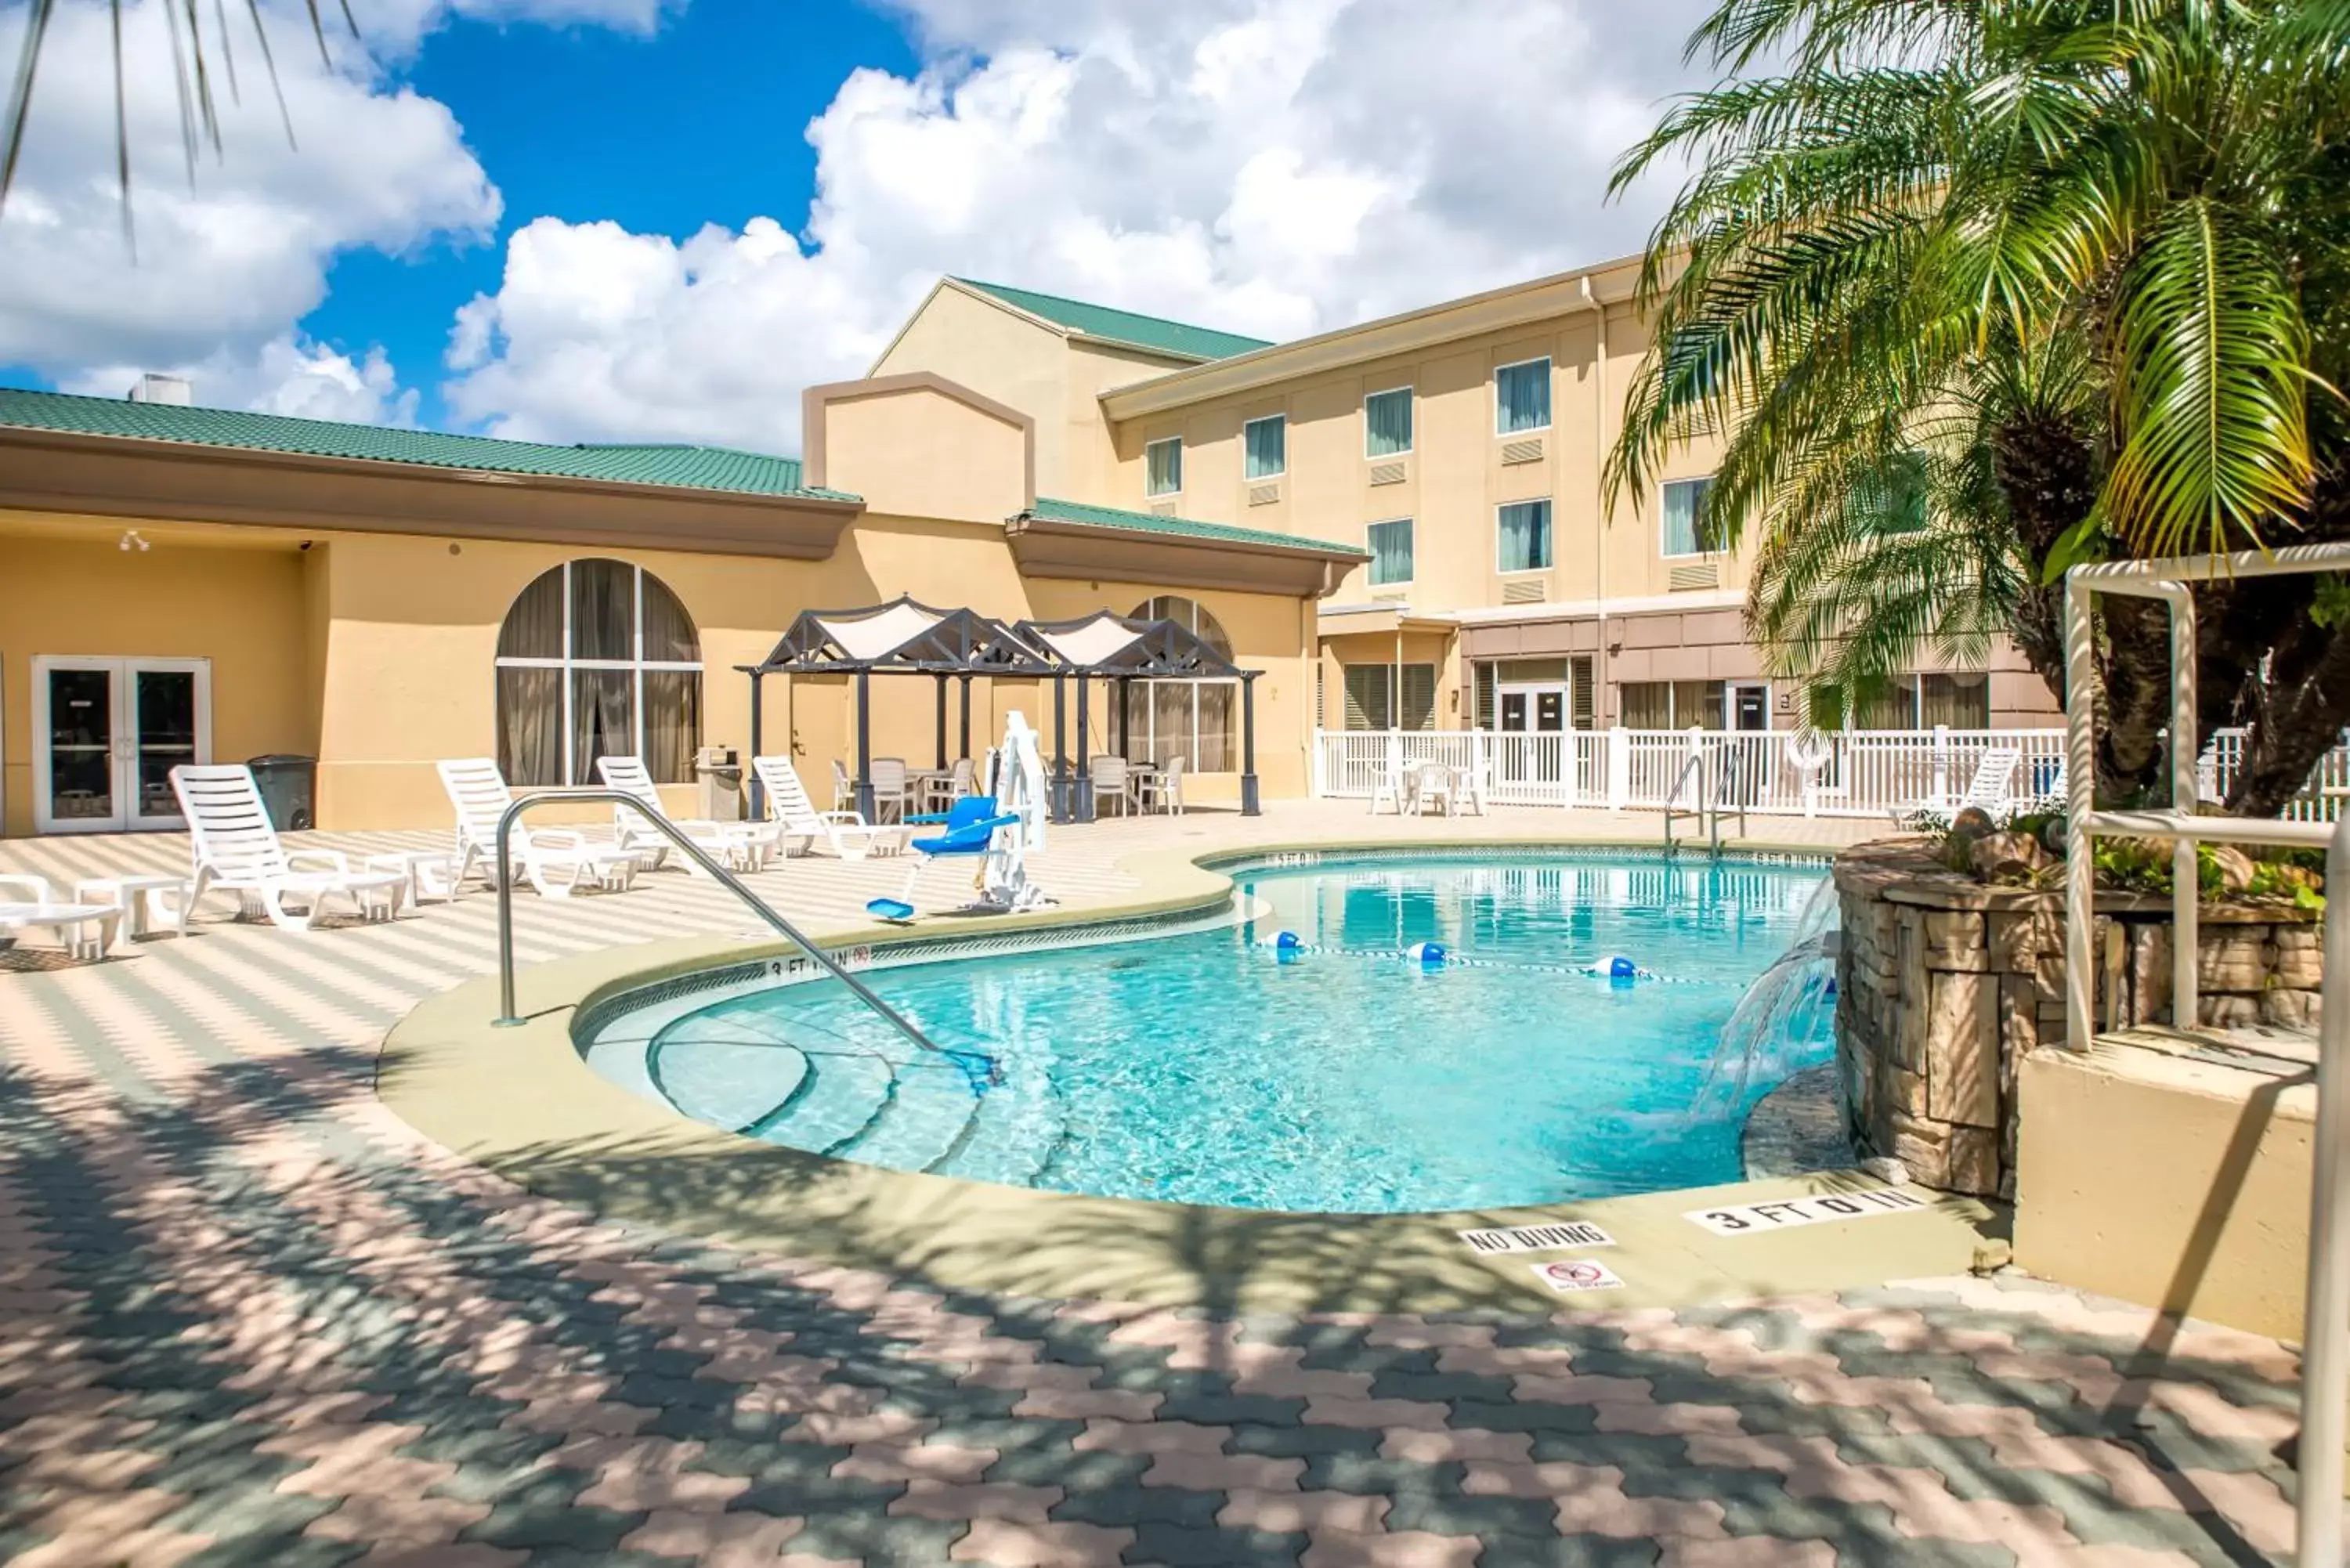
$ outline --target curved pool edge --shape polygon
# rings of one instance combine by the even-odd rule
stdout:
[[[1825,1291],[1964,1271],[1993,1212],[1972,1200],[1945,1198],[1920,1210],[1739,1238],[1717,1238],[1681,1217],[1690,1209],[1881,1187],[1859,1172],[1825,1172],[1660,1193],[1457,1215],[1288,1214],[1065,1194],[884,1169],[755,1142],[687,1120],[598,1077],[577,1054],[570,1027],[577,1011],[612,994],[702,969],[785,955],[785,943],[696,937],[606,950],[525,968],[516,977],[524,1024],[498,1029],[495,981],[473,981],[420,1003],[385,1039],[376,1088],[390,1109],[443,1147],[536,1194],[607,1217],[786,1257],[995,1293],[1273,1312],[1555,1311],[1562,1305],[1626,1308]],[[1201,862],[1244,863],[1291,853],[1376,852],[1392,845],[1326,838],[1243,849],[1170,848],[1138,852],[1117,866],[1138,884],[1133,898],[986,922],[986,931],[1084,925],[1195,909],[1229,897],[1232,878]],[[1601,1224],[1619,1243],[1596,1254],[1625,1279],[1623,1289],[1553,1298],[1518,1258],[1472,1255],[1453,1232],[1468,1227],[1536,1223],[1571,1218]],[[853,926],[821,933],[827,947],[919,943],[964,926],[944,931]],[[1628,849],[1633,846],[1565,836],[1516,840],[1508,847]]]

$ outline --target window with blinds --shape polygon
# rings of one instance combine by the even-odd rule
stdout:
[[[1400,666],[1400,703],[1397,688],[1398,668],[1391,665],[1355,665],[1345,667],[1345,727],[1349,731],[1408,730],[1423,731],[1434,729],[1437,667],[1426,662]]]
[[[1724,681],[1625,682],[1619,687],[1624,727],[1640,730],[1700,729],[1724,730],[1725,686]]]
[[[1571,723],[1575,730],[1589,731],[1595,727],[1596,695],[1594,682],[1594,659],[1588,656],[1576,656],[1570,660],[1571,680]]]

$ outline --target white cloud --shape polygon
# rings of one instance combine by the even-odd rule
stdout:
[[[1274,337],[1292,337],[1639,248],[1663,191],[1620,208],[1603,202],[1611,161],[1652,122],[1659,99],[1688,84],[1678,53],[1703,0],[1662,0],[1634,17],[1578,0],[899,0],[931,60],[915,78],[858,70],[807,131],[817,156],[817,195],[796,238],[768,219],[682,241],[543,217],[512,237],[501,288],[465,307],[452,338],[451,408],[491,428],[539,437],[672,436],[796,448],[799,387],[859,373],[940,273],[982,276]]]
[[[371,0],[353,6],[369,28],[364,44],[330,26],[325,62],[299,0],[263,0],[284,113],[269,86],[244,5],[200,5],[219,119],[220,154],[205,146],[190,182],[173,65],[173,37],[163,0],[127,0],[122,21],[136,250],[126,244],[117,182],[114,59],[108,9],[99,0],[60,0],[49,29],[17,182],[0,214],[0,362],[27,365],[69,386],[121,392],[124,368],[191,372],[200,400],[334,417],[402,418],[414,412],[379,349],[359,349],[356,358],[303,341],[296,325],[325,297],[328,270],[338,254],[365,247],[397,254],[438,243],[488,243],[501,216],[501,198],[446,106],[392,82],[379,67],[453,16],[652,28],[664,0]],[[13,62],[26,15],[23,4],[0,4],[0,56]]]

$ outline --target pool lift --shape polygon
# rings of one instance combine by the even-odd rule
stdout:
[[[871,898],[865,907],[868,914],[898,925],[910,923],[916,917],[915,891],[931,860],[953,857],[978,857],[981,863],[975,884],[980,896],[972,908],[989,912],[1017,913],[1043,908],[1055,902],[1026,877],[1025,856],[1045,845],[1049,805],[1038,738],[1021,712],[1009,713],[1003,744],[997,753],[993,794],[975,794],[955,802],[947,815],[910,817],[910,823],[942,826],[942,833],[913,840],[910,846],[918,857],[900,897]]]

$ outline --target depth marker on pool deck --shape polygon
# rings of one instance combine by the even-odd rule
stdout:
[[[1930,1207],[1925,1199],[1897,1188],[1859,1189],[1846,1193],[1687,1211],[1684,1218],[1718,1236],[1764,1232],[1813,1224],[1918,1210]]]
[[[1529,1226],[1462,1231],[1456,1233],[1472,1251],[1483,1255],[1501,1255],[1577,1247],[1615,1246],[1614,1238],[1601,1227],[1586,1221],[1575,1220]]]

